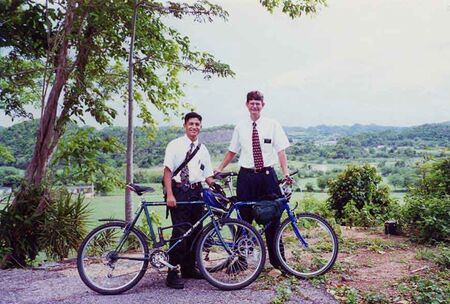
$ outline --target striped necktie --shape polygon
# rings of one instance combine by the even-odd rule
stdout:
[[[181,169],[180,174],[180,176],[181,184],[185,185],[189,185],[189,171],[188,164],[187,164]],[[185,160],[187,159],[192,152],[194,147],[194,143],[193,142],[190,144],[190,148],[189,150],[186,154]]]

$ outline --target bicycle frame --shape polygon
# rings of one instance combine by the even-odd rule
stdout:
[[[293,230],[295,234],[302,244],[304,246],[307,248],[309,247],[308,243],[306,241],[302,236],[298,227],[295,215],[290,208],[288,200],[285,198],[283,198],[283,209],[286,210],[289,219],[293,227]],[[251,201],[247,202],[240,202],[240,201],[233,204],[232,205],[228,211],[225,216],[227,217],[231,217],[231,215],[235,210],[238,219],[242,219],[241,214],[240,216],[239,208],[245,206],[251,206],[255,204],[256,202]],[[269,224],[265,225],[263,230],[264,232],[267,228]]]
[[[183,205],[202,204],[206,205],[207,212],[195,223],[193,225],[189,223],[183,223],[173,226],[162,227],[165,229],[183,225],[190,225],[191,227],[180,237],[173,240],[176,240],[169,248],[166,252],[167,253],[171,252],[174,248],[194,231],[194,229],[204,222],[209,216],[222,246],[226,249],[227,253],[231,254],[232,251],[224,240],[219,232],[219,225],[214,215],[213,210],[214,209],[211,194],[209,193],[210,189],[202,189],[202,195],[205,201],[177,202],[177,205]],[[163,239],[161,231],[162,231],[161,227],[158,227],[159,231],[159,240],[157,240],[150,214],[148,207],[161,206],[166,206],[166,202],[148,202],[141,198],[141,207],[135,212],[135,216],[132,221],[125,226],[124,233],[120,240],[115,252],[120,252],[121,249],[130,232],[135,226],[143,211],[144,212],[149,230],[150,235],[142,234],[152,242],[152,249],[160,248],[168,242]],[[114,257],[117,258],[132,260],[149,260],[150,256],[146,256],[143,258],[121,257]]]
[[[289,219],[293,227],[294,232],[297,237],[300,241],[302,245],[308,248],[309,246],[308,244],[301,234],[297,224],[296,218],[289,205],[289,202],[285,195],[283,188],[284,184],[280,184],[280,188],[283,196],[283,209],[286,210]],[[255,202],[251,201],[246,202],[242,201],[232,203],[230,209],[226,212],[225,217],[229,218],[235,210],[238,219],[243,219],[240,215],[239,208],[245,206],[251,206],[255,204]],[[227,187],[233,197],[234,194],[232,183],[232,177],[237,175],[230,175],[223,180],[225,187]],[[296,170],[291,176],[298,174]],[[267,229],[268,225],[265,225],[263,231]]]

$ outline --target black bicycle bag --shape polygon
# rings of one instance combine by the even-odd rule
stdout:
[[[281,217],[284,209],[283,205],[284,199],[271,200],[271,201],[267,200],[255,202],[252,208],[252,215],[255,220],[258,224],[265,225]]]

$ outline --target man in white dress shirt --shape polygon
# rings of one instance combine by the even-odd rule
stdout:
[[[203,213],[203,205],[199,204],[190,204],[177,205],[177,201],[197,201],[202,200],[201,195],[202,189],[201,182],[206,181],[209,186],[213,184],[213,174],[209,152],[205,146],[201,144],[198,151],[192,159],[179,172],[176,176],[172,176],[174,171],[180,166],[189,155],[193,153],[199,144],[198,138],[202,125],[202,117],[193,111],[185,115],[184,122],[185,135],[171,141],[168,145],[166,149],[164,161],[164,172],[163,179],[166,191],[166,202],[170,211],[173,228],[171,239],[180,238],[190,227],[187,225],[175,226],[182,223],[189,223],[194,224],[200,219]],[[189,252],[190,246],[196,234],[203,228],[199,225],[190,236],[177,245],[169,254],[169,263],[173,265],[180,265],[182,278],[202,279],[201,275],[195,267],[195,252]],[[177,271],[169,271],[166,280],[166,285],[171,288],[180,289],[184,288],[184,283],[180,278]],[[175,242],[176,241],[171,241],[171,245]]]
[[[284,175],[290,181],[285,150],[290,144],[285,132],[277,121],[261,116],[261,112],[265,106],[263,93],[256,91],[252,91],[247,94],[246,105],[250,115],[249,119],[239,122],[235,127],[229,148],[222,162],[214,172],[221,172],[227,166],[238,152],[240,152],[239,162],[240,168],[237,181],[237,197],[238,201],[258,201],[266,199],[271,199],[281,195],[277,176],[273,167],[278,162]],[[280,263],[277,259],[273,242],[276,230],[280,223],[280,218],[269,224],[265,233],[270,262],[275,268],[280,268]],[[250,223],[254,220],[250,207],[241,207],[240,212],[243,219]]]

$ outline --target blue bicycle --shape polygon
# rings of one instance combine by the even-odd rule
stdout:
[[[338,239],[335,232],[329,223],[325,219],[318,215],[305,212],[295,214],[289,203],[292,193],[292,185],[285,179],[279,181],[279,185],[283,196],[278,199],[283,211],[287,216],[281,223],[275,235],[274,242],[274,246],[278,258],[284,271],[297,277],[302,278],[308,278],[324,274],[333,266],[337,258],[338,252]],[[217,200],[225,206],[222,216],[224,218],[230,218],[234,213],[238,219],[241,219],[239,208],[243,206],[250,206],[255,205],[255,202],[238,202],[234,195],[233,186],[233,177],[238,175],[234,172],[229,172],[225,173],[221,173],[214,178],[222,180],[224,186],[229,190],[231,195],[227,197],[223,191]],[[267,224],[259,232],[261,235],[267,227]],[[294,172],[291,176],[295,175],[298,172]]]
[[[117,294],[127,291],[138,283],[145,273],[149,264],[159,271],[163,269],[177,269],[178,267],[169,263],[168,254],[175,247],[185,238],[191,235],[196,227],[205,222],[209,221],[197,235],[191,249],[195,249],[197,266],[207,281],[214,286],[223,290],[233,290],[242,288],[252,283],[259,275],[263,269],[266,257],[266,251],[264,243],[260,235],[254,227],[241,220],[221,217],[224,211],[218,201],[218,195],[211,190],[206,188],[202,190],[203,201],[193,202],[177,202],[177,204],[204,204],[205,212],[201,219],[193,225],[189,223],[182,223],[175,226],[185,225],[187,230],[183,236],[177,239],[165,240],[163,231],[176,226],[158,227],[157,238],[148,208],[156,206],[166,206],[166,202],[148,202],[143,199],[142,195],[153,190],[149,187],[143,187],[135,184],[131,184],[126,186],[141,197],[141,204],[130,224],[120,220],[104,219],[107,223],[101,225],[90,232],[83,241],[78,251],[77,260],[77,268],[82,281],[91,289],[102,294]],[[143,212],[145,214],[149,230],[149,236],[135,226]],[[244,260],[246,264],[245,269],[238,266]]]

